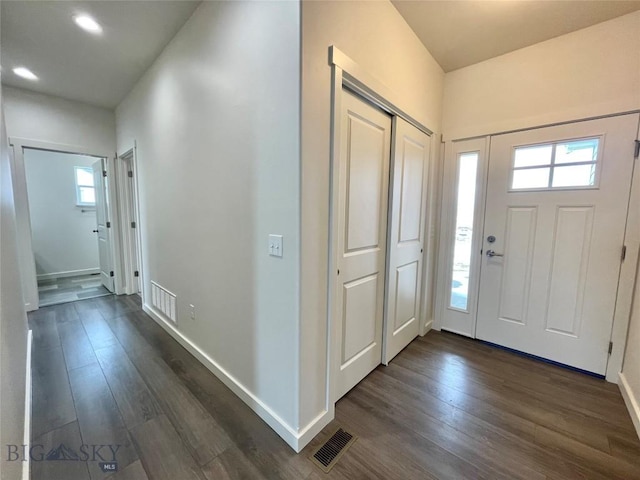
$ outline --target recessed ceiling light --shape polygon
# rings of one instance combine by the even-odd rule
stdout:
[[[38,78],[33,72],[28,69],[24,67],[15,67],[17,68],[13,68],[13,72],[17,75],[21,77],[29,80],[34,81],[38,80]]]
[[[86,31],[94,34],[98,34],[102,33],[102,28],[92,17],[82,14],[84,15],[78,15],[74,16],[74,20],[77,25]]]

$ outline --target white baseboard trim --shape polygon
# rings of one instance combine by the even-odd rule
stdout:
[[[144,303],[143,310],[170,335],[192,354],[243,401],[263,420],[293,449],[298,452],[325,426],[334,418],[327,411],[323,412],[308,425],[298,432],[280,417],[268,406],[232,375],[223,368],[182,333],[171,322],[167,320],[152,306]]]
[[[29,330],[27,337],[27,349],[25,381],[25,401],[24,424],[24,428],[23,445],[30,445],[31,441],[31,423],[32,401],[32,379],[31,370],[32,348],[32,330]],[[30,480],[30,459],[28,454],[27,457],[23,463],[22,480]]]
[[[298,435],[298,445],[295,449],[298,453],[327,425],[335,418],[335,412],[324,410],[304,428],[301,431]]]
[[[619,380],[618,384],[622,395],[635,427],[637,433],[640,439],[640,399],[637,398],[631,388],[624,374],[625,373],[619,373]]]
[[[425,323],[425,334],[433,328],[433,324],[434,322],[432,318]]]
[[[62,278],[76,276],[97,274],[101,272],[99,268],[92,268],[90,269],[85,269],[66,271],[43,274],[37,274],[37,280],[45,280],[55,278]]]

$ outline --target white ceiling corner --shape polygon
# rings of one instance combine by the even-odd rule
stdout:
[[[201,1],[119,1],[111,0],[77,1],[31,1],[1,0],[0,5],[0,62],[2,66],[2,84],[9,85],[113,109],[132,88],[199,5]],[[78,28],[72,19],[78,12],[92,15],[103,27],[102,35],[92,35]],[[12,68],[23,65],[38,75],[39,81],[31,82],[13,74]]]
[[[390,0],[445,72],[461,68],[614,18],[640,9],[640,0],[438,0]]]

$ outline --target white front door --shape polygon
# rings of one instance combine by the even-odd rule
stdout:
[[[338,181],[338,192],[337,273],[337,284],[335,303],[335,316],[339,330],[339,370],[335,384],[336,399],[341,397],[381,363],[386,251],[388,190],[391,128],[391,117],[347,91],[342,91],[340,149]]]
[[[106,159],[101,159],[92,164],[94,181],[96,205],[97,231],[99,252],[100,272],[102,284],[112,293],[114,289],[113,273],[111,257],[110,227],[109,216],[109,209],[107,192]]]
[[[605,374],[615,305],[633,164],[633,140],[636,136],[639,115],[634,114],[496,136],[491,141],[476,337],[481,339],[598,374]]]
[[[387,298],[385,309],[384,361],[385,365],[414,339],[419,335],[419,325],[421,301],[425,218],[430,150],[430,137],[399,117],[394,117],[393,130],[393,160],[390,202],[389,252]]]

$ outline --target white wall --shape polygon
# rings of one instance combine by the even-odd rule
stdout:
[[[302,223],[300,351],[301,355],[300,386],[300,424],[303,429],[320,416],[326,407],[327,325],[327,305],[330,175],[331,71],[328,60],[328,47],[334,45],[395,94],[400,108],[436,133],[431,140],[435,146],[439,142],[443,72],[390,2],[356,2],[302,2]]]
[[[118,151],[122,153],[137,143],[137,156],[145,302],[151,304],[150,281],[154,281],[177,295],[178,337],[182,335],[211,359],[209,366],[224,379],[244,391],[245,399],[268,420],[291,432],[297,430],[299,253],[299,103],[300,11],[298,2],[238,2],[203,2],[146,74],[116,110]],[[284,234],[284,258],[269,257],[267,240],[270,233]],[[190,320],[189,304],[195,305],[196,320]]]
[[[631,285],[623,285],[619,292],[619,296],[628,297],[627,293],[631,286],[632,292],[632,301],[628,334],[622,369],[619,380],[619,384],[638,434],[640,437],[640,254],[640,163],[636,159],[630,203],[630,211],[627,226],[627,234],[625,240],[627,247],[627,254],[625,262],[633,263],[627,267],[623,264],[623,272],[627,269],[632,270],[634,259],[636,268],[635,277],[631,276],[630,281],[626,281]],[[624,314],[629,314],[628,310],[623,310]],[[635,289],[632,283],[635,278]]]
[[[87,150],[101,154],[115,152],[116,139],[115,130],[115,113],[110,110],[60,98],[10,87],[3,86],[7,132],[9,137],[18,137],[45,142],[83,147]]]
[[[639,436],[640,436],[640,278],[636,278],[633,306],[621,379],[621,387],[626,398],[625,399]]]
[[[449,140],[619,112],[640,109],[640,11],[556,38],[481,63],[446,74],[443,114],[443,131],[445,140]]]
[[[27,359],[27,336],[28,328],[21,287],[17,248],[15,207],[10,160],[3,112],[0,112],[0,123],[0,266],[0,444],[6,447],[7,444],[22,444],[24,439],[25,403],[25,390]],[[0,478],[10,480],[21,478],[23,462],[9,462],[3,454],[0,463]]]
[[[99,268],[99,257],[97,237],[93,231],[96,227],[96,215],[95,208],[77,205],[74,166],[89,167],[99,159],[94,157],[30,149],[25,149],[24,158],[32,233],[32,247],[34,255],[37,275],[84,274],[97,272]]]

